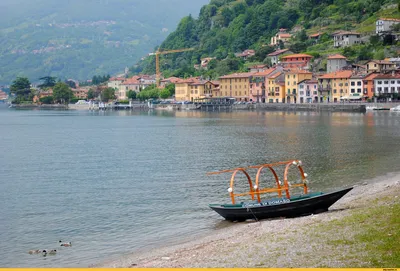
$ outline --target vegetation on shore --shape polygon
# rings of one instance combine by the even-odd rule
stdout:
[[[268,64],[267,55],[276,49],[285,47],[296,53],[307,53],[313,55],[315,60],[332,53],[341,53],[353,61],[359,61],[373,58],[380,59],[391,56],[397,56],[397,43],[390,38],[379,39],[375,34],[375,20],[381,16],[395,18],[400,18],[397,1],[393,0],[325,0],[321,1],[311,0],[214,0],[202,8],[198,19],[188,16],[182,19],[176,31],[170,34],[160,46],[163,50],[185,48],[196,48],[192,51],[162,56],[161,69],[165,77],[173,76],[182,77],[187,77],[191,75],[213,78],[233,72],[247,71],[247,66],[261,63]],[[359,31],[368,38],[364,44],[344,48],[334,48],[332,33],[337,30]],[[132,73],[144,73],[153,74],[155,70],[155,57],[148,57],[131,68]],[[277,47],[269,46],[271,38],[282,28],[287,29],[293,34],[291,42],[287,44],[280,43]],[[256,50],[256,54],[245,61],[234,54],[247,49],[252,49]],[[201,59],[207,57],[213,57],[206,69],[195,69],[194,65],[199,64]],[[321,34],[318,42],[311,40],[308,36],[317,33]],[[325,68],[326,64],[320,60],[315,65],[316,70]]]

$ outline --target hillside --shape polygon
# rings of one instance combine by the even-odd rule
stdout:
[[[385,47],[377,44],[369,45],[369,36],[366,36],[366,45],[350,48],[346,50],[333,48],[333,39],[330,34],[337,30],[345,30],[358,31],[365,35],[373,35],[376,19],[381,16],[387,17],[400,18],[397,2],[392,0],[359,0],[355,1],[345,0],[212,0],[208,5],[203,6],[197,19],[189,16],[182,19],[176,31],[170,34],[161,45],[161,49],[170,49],[196,47],[196,51],[164,56],[162,62],[162,70],[165,76],[178,76],[201,75],[214,78],[220,75],[235,71],[245,71],[248,65],[265,61],[265,56],[276,48],[268,46],[272,36],[276,34],[281,27],[289,30],[293,37],[288,47],[295,53],[304,52],[313,54],[317,58],[321,55],[337,52],[343,53],[351,59],[372,57],[376,54],[382,57]],[[154,58],[147,58],[130,69],[134,73],[142,72],[149,73],[154,73]],[[256,55],[245,62],[235,57],[233,54],[247,49],[256,49]],[[195,70],[193,66],[200,63],[200,59],[206,57],[213,57],[217,58],[209,63],[208,70]],[[317,45],[308,39],[308,35],[317,33],[323,34]],[[358,57],[364,53],[364,57]]]
[[[0,5],[0,64],[0,84],[8,84],[17,76],[27,76],[33,81],[42,76],[46,75],[83,80],[91,78],[94,74],[113,74],[123,71],[125,67],[137,62],[142,56],[153,50],[154,46],[160,44],[175,27],[181,17],[191,13],[197,14],[200,7],[209,0],[150,0],[146,1],[136,0],[73,0],[65,1],[43,0],[1,0]]]

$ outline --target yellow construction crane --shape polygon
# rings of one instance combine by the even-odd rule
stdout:
[[[183,52],[188,51],[192,51],[195,49],[193,48],[187,48],[183,49],[179,49],[162,51],[159,48],[155,53],[151,53],[148,55],[155,55],[156,57],[156,84],[158,88],[160,85],[160,79],[161,75],[159,61],[159,56],[162,55],[173,53]]]

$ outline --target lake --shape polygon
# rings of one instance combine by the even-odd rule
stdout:
[[[311,191],[329,191],[361,183],[374,177],[399,170],[400,152],[400,112],[343,113],[289,112],[225,112],[217,113],[190,111],[182,112],[122,112],[13,110],[2,106],[0,110],[0,244],[0,267],[84,267],[127,254],[192,239],[224,227],[228,230],[233,224],[224,221],[208,207],[209,203],[229,202],[228,188],[230,175],[206,176],[211,171],[292,159],[301,159],[309,178]],[[33,249],[58,249],[57,255],[45,257],[26,253]],[[64,248],[59,246],[59,240],[72,242],[72,247]],[[271,179],[267,176],[265,182]]]

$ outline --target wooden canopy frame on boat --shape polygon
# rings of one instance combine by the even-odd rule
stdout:
[[[207,175],[213,175],[231,172],[233,172],[230,181],[230,187],[228,190],[231,196],[232,204],[235,204],[235,197],[240,196],[250,195],[253,201],[257,195],[257,200],[260,204],[261,200],[260,194],[269,193],[277,192],[280,198],[282,195],[282,191],[284,191],[287,199],[290,199],[290,193],[289,189],[295,187],[303,187],[304,193],[305,194],[309,193],[308,192],[306,175],[302,167],[302,162],[298,160],[291,160],[289,161],[279,162],[239,168],[207,173]],[[235,178],[238,172],[244,173],[247,178],[250,187],[250,191],[245,193],[235,194],[233,189],[234,185]],[[260,189],[259,185],[260,183],[260,178],[261,174],[266,167],[271,171],[274,176],[277,187]],[[288,181],[288,172],[291,166],[296,166],[300,173],[302,179],[302,183],[298,184],[290,184]],[[284,173],[284,181],[282,185],[276,172],[273,168],[281,165],[286,165]],[[254,187],[250,176],[246,170],[250,169],[258,169],[256,176],[255,183]]]

